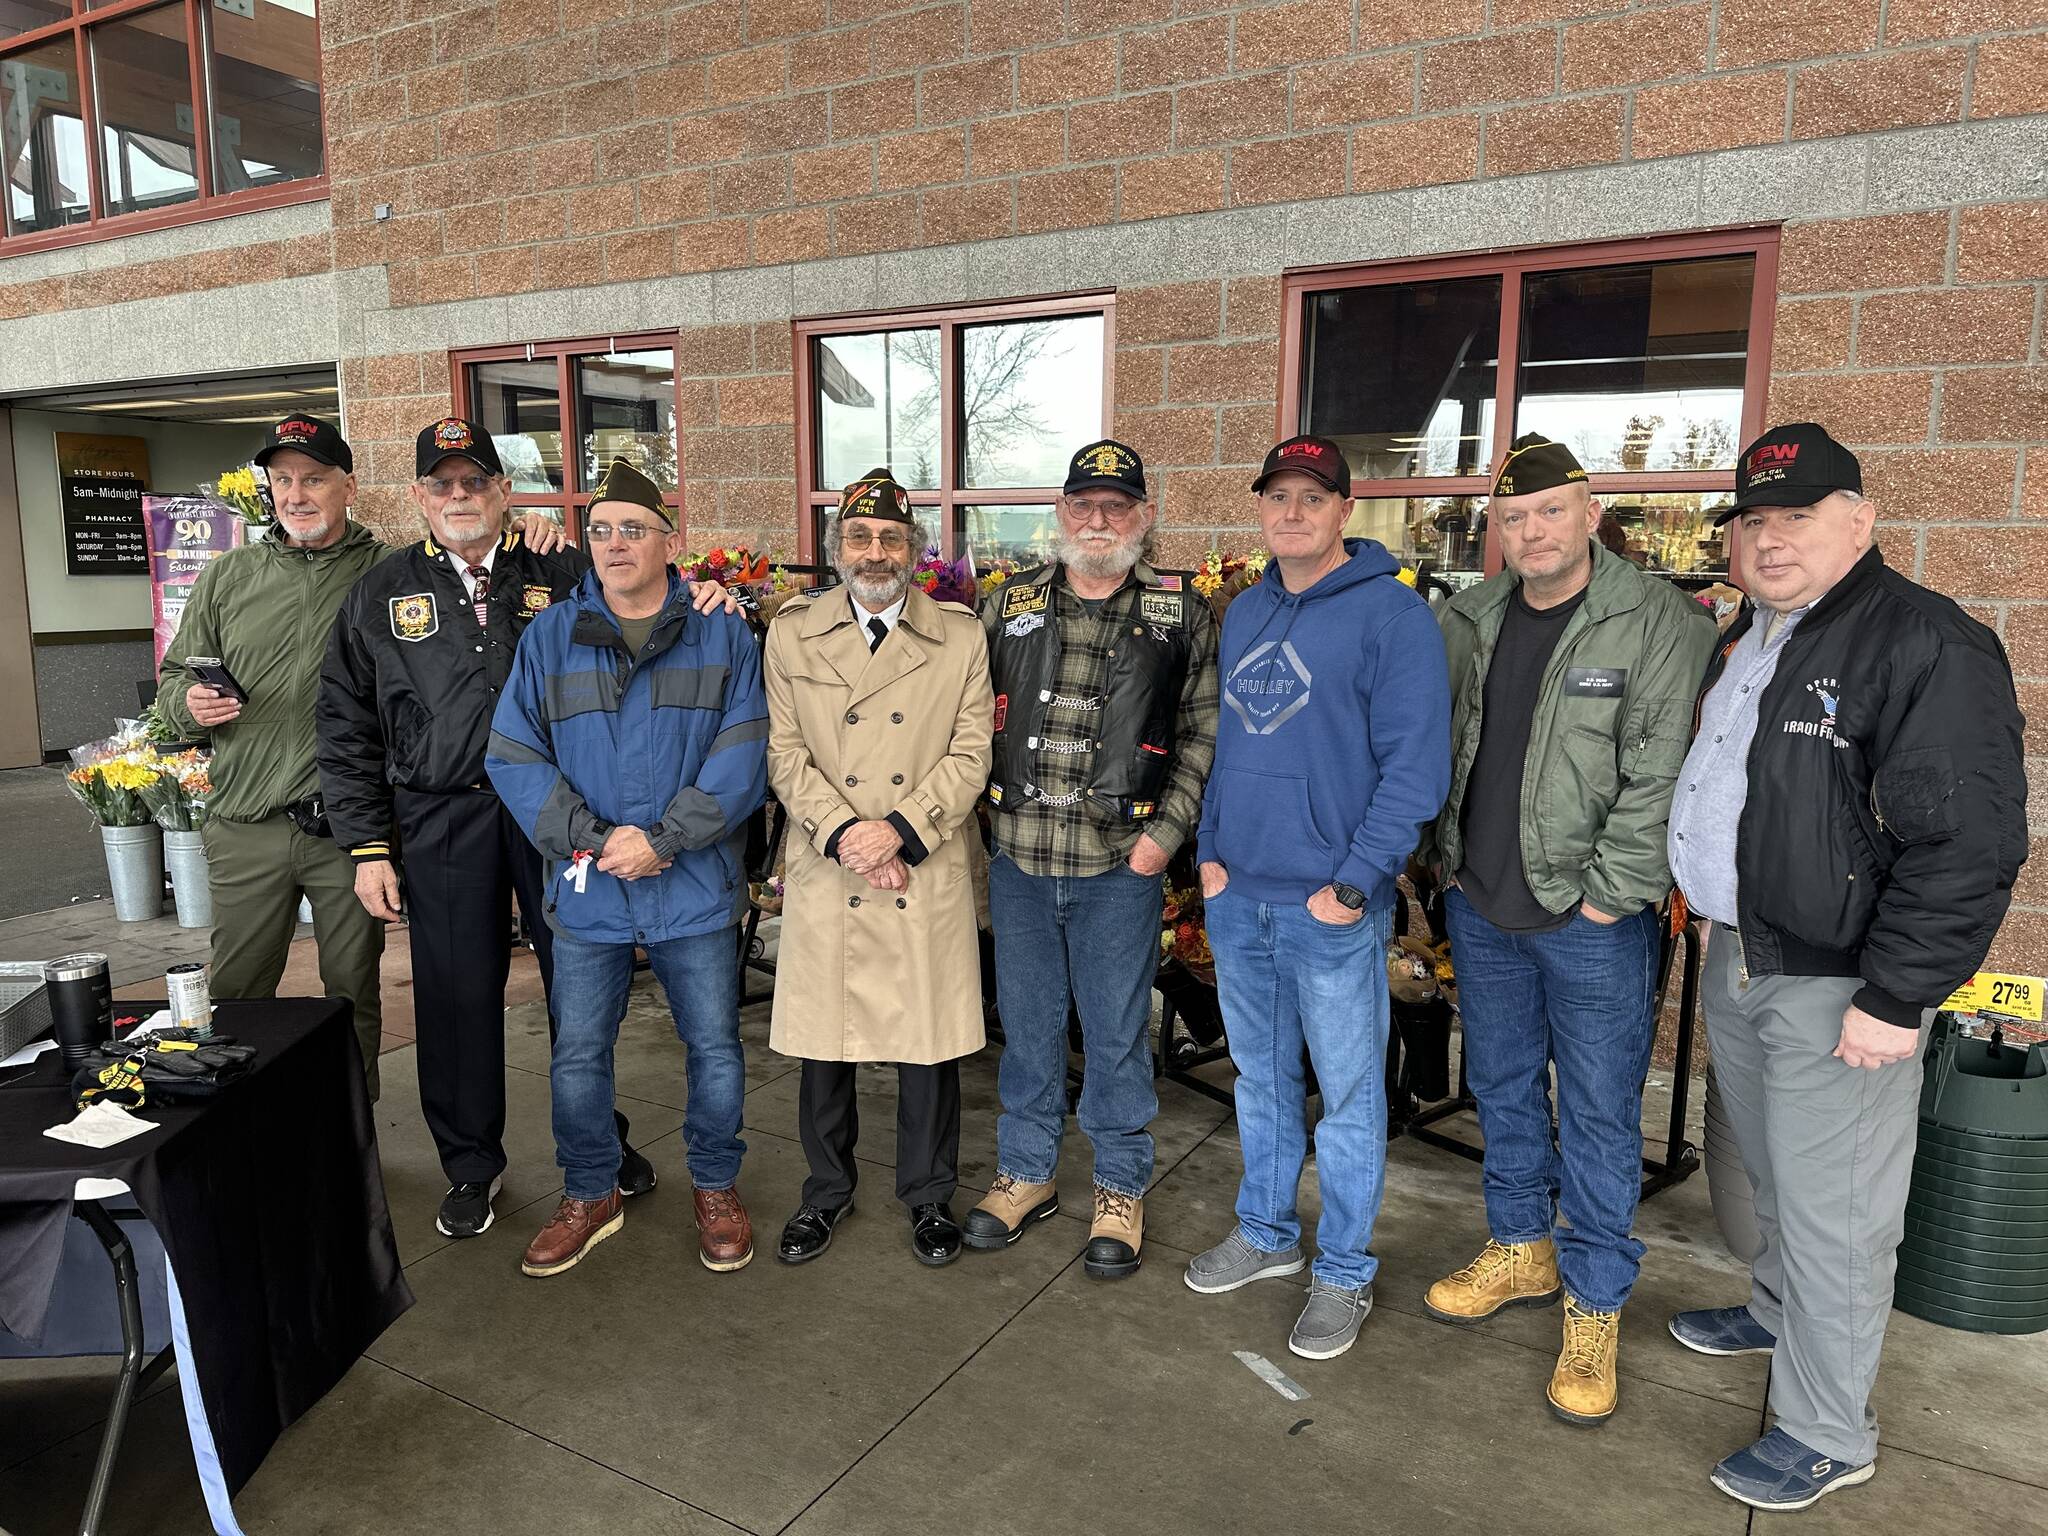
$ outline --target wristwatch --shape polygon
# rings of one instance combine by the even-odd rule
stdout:
[[[1350,910],[1361,911],[1366,904],[1366,893],[1354,886],[1339,882],[1331,885],[1332,894],[1338,902]]]

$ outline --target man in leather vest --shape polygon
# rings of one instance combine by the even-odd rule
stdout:
[[[1162,874],[1197,822],[1216,729],[1216,623],[1205,601],[1175,576],[1161,576],[1139,558],[1155,514],[1136,452],[1106,439],[1075,454],[1058,504],[1059,554],[1055,562],[1019,573],[982,605],[995,695],[994,756],[989,791],[995,842],[989,877],[999,1008],[1006,1040],[999,1073],[998,1175],[964,1227],[968,1246],[998,1250],[1059,1209],[1054,1179],[1066,1109],[1067,1022],[1070,996],[1081,1020],[1087,1069],[1077,1114],[1094,1150],[1094,1216],[1083,1268],[1098,1279],[1127,1277],[1140,1266],[1143,1194],[1154,1169],[1150,1122],[1157,1110],[1146,1030],[1159,946]]]

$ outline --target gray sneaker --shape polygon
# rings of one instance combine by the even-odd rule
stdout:
[[[1301,1357],[1320,1360],[1334,1358],[1351,1348],[1372,1306],[1372,1290],[1369,1285],[1355,1290],[1344,1289],[1316,1281],[1311,1286],[1306,1304],[1289,1338],[1289,1350]]]
[[[1258,1249],[1245,1238],[1241,1228],[1235,1228],[1221,1243],[1191,1260],[1183,1278],[1189,1289],[1202,1294],[1218,1294],[1235,1290],[1260,1279],[1290,1276],[1300,1272],[1306,1264],[1298,1244],[1273,1253]]]

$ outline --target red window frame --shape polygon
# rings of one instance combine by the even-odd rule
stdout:
[[[575,386],[576,361],[612,352],[666,348],[672,357],[671,387],[674,391],[682,362],[677,330],[617,334],[451,350],[449,356],[451,396],[459,416],[480,421],[470,389],[471,371],[476,365],[501,361],[540,362],[552,359],[556,365],[557,395],[563,418],[563,489],[558,492],[514,491],[512,504],[515,508],[546,507],[558,509],[570,538],[580,538],[583,512],[589,501],[589,487],[582,485],[580,433]],[[664,493],[663,500],[682,517],[683,447],[679,420],[676,445],[678,490]]]
[[[814,342],[836,335],[937,328],[940,332],[940,394],[949,403],[941,418],[939,487],[908,492],[912,505],[936,513],[942,552],[950,559],[957,554],[959,508],[969,505],[1035,505],[1056,501],[1060,487],[975,488],[959,485],[960,413],[954,406],[959,390],[959,330],[986,323],[1100,313],[1103,319],[1101,433],[1107,436],[1113,423],[1115,366],[1115,293],[1109,289],[998,302],[800,318],[793,323],[797,493],[796,506],[799,560],[808,564],[820,559],[821,510],[836,508],[839,490],[816,487],[818,456]]]
[[[1742,254],[1755,256],[1743,390],[1741,440],[1747,442],[1764,430],[1776,299],[1780,226],[1747,227],[1585,244],[1539,246],[1429,258],[1296,269],[1283,274],[1283,322],[1279,434],[1284,438],[1300,428],[1304,318],[1307,296],[1337,289],[1495,275],[1502,279],[1493,442],[1486,462],[1497,466],[1514,434],[1519,377],[1522,280],[1531,273]],[[1733,467],[1725,471],[1605,473],[1588,476],[1593,494],[1647,488],[1677,492],[1734,492]],[[1409,499],[1436,496],[1486,496],[1492,487],[1490,474],[1360,480],[1352,488],[1356,497]],[[1489,576],[1501,570],[1501,553],[1489,518],[1484,551],[1484,573]],[[1739,536],[1739,525],[1728,529],[1731,572]]]
[[[267,187],[217,194],[213,191],[212,120],[207,84],[207,51],[201,9],[211,0],[113,0],[87,10],[87,0],[72,0],[73,16],[0,39],[0,59],[56,41],[70,39],[80,82],[80,112],[87,152],[88,219],[82,224],[9,235],[5,207],[0,205],[0,257],[87,243],[243,213],[321,200],[329,195],[325,125],[327,102],[324,87],[321,92],[322,170],[318,175]],[[100,141],[88,33],[98,26],[149,11],[175,8],[183,11],[193,114],[194,155],[198,194],[186,202],[134,213],[104,216]],[[315,48],[315,84],[320,84],[320,52]]]

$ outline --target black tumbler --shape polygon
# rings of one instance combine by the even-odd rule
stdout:
[[[75,1072],[112,1033],[112,1004],[108,957],[104,953],[82,952],[61,957],[45,964],[44,975],[57,1039],[66,1073]]]

